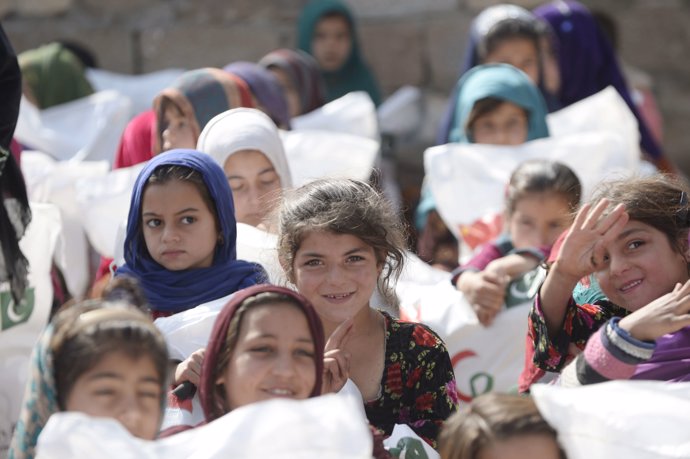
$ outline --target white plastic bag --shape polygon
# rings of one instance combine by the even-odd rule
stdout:
[[[321,130],[344,133],[379,141],[379,133],[376,107],[368,94],[363,91],[355,91],[347,94],[309,113],[293,118],[291,122],[293,130],[297,131],[306,130]]]
[[[47,323],[52,306],[53,294],[50,271],[52,258],[62,226],[59,209],[49,204],[31,203],[32,220],[18,245],[29,262],[28,288],[21,303],[18,307],[14,305],[7,283],[0,283],[0,457],[6,457],[15,424],[19,416],[27,379],[29,359],[35,343]]]
[[[604,383],[572,388],[539,384],[533,385],[530,390],[539,410],[548,422],[558,433],[558,438],[569,459],[604,459],[615,458],[638,459],[677,459],[690,457],[690,437],[687,426],[690,419],[690,383],[670,383],[658,381],[612,381]]]
[[[350,399],[336,395],[327,395],[301,401],[278,399],[253,404],[237,409],[209,424],[154,442],[144,441],[133,437],[115,420],[91,418],[80,413],[59,413],[51,417],[38,440],[37,459],[62,459],[85,458],[114,459],[259,459],[279,457],[299,459],[313,458],[354,459],[370,459],[373,451],[372,436],[366,421]]]

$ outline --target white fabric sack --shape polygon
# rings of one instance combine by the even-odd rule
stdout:
[[[105,160],[111,165],[123,131],[132,116],[131,102],[129,98],[116,91],[109,90],[96,93],[89,96],[42,110],[34,106],[24,98],[22,98],[15,134],[16,139],[35,150],[43,151],[58,160],[85,161]]]
[[[610,86],[591,96],[553,113],[547,115],[547,122],[551,137],[559,137],[593,131],[603,131],[619,133],[626,142],[630,151],[640,155],[639,139],[640,135],[636,118],[615,88]]]
[[[457,235],[460,225],[469,225],[487,214],[494,214],[503,212],[505,187],[513,170],[522,162],[531,159],[547,159],[562,162],[573,170],[582,183],[583,197],[587,199],[597,183],[607,178],[616,177],[621,178],[639,170],[639,153],[631,150],[621,135],[606,131],[593,131],[564,137],[540,139],[517,146],[499,146],[476,144],[448,144],[427,149],[424,155],[425,171],[440,214],[447,226]]]
[[[117,73],[101,69],[87,68],[85,74],[86,78],[88,79],[95,91],[114,90],[128,97],[132,103],[132,115],[138,114],[152,108],[154,98],[159,92],[168,87],[185,71],[183,69],[174,68],[161,70],[145,74],[133,75]]]
[[[237,244],[236,251],[238,259],[254,262],[260,264],[267,271],[269,283],[276,285],[286,285],[287,280],[279,261],[277,246],[277,235],[268,232],[258,228],[242,223],[237,223]]]
[[[134,182],[146,163],[142,163],[130,167],[112,170],[101,176],[85,177],[75,182],[75,199],[80,212],[84,229],[89,240],[96,251],[104,257],[113,258],[118,251],[117,242],[118,229],[127,219]]]
[[[380,143],[376,140],[351,134],[310,129],[306,130],[280,131],[293,180],[293,185],[297,187],[314,179],[334,177],[368,180],[372,172],[379,153]]]
[[[61,212],[63,229],[59,246],[56,252],[55,261],[64,276],[68,290],[76,298],[82,298],[90,284],[91,274],[89,263],[89,249],[84,228],[83,214],[77,204],[76,193],[76,184],[80,179],[91,178],[98,180],[105,176],[109,168],[107,161],[87,161],[75,163],[56,161],[45,153],[30,151],[24,151],[22,155],[21,167],[26,183],[28,195],[31,201],[55,204]]]
[[[14,306],[8,283],[0,283],[0,457],[7,457],[12,432],[19,416],[27,379],[30,356],[36,341],[48,321],[53,299],[53,291],[50,274],[52,258],[62,228],[59,210],[51,204],[31,203],[32,220],[18,245],[29,262],[28,288],[19,307]]]
[[[551,426],[558,432],[558,438],[569,459],[604,459],[615,458],[638,459],[677,459],[690,457],[690,436],[687,428],[690,417],[690,383],[670,383],[658,381],[611,381],[604,383],[572,388],[539,384],[531,386],[531,392],[540,412]]]
[[[239,408],[211,423],[167,438],[151,442],[133,438],[116,420],[91,418],[81,413],[59,413],[51,417],[38,440],[36,459],[69,459],[76,458],[125,459],[260,459],[278,457],[301,459],[313,458],[354,459],[372,458],[373,440],[365,419],[350,399],[333,394],[301,401],[275,399]]]
[[[468,402],[474,397],[490,391],[509,391],[515,388],[524,363],[524,345],[527,328],[527,316],[531,301],[500,311],[490,328],[480,324],[472,307],[450,281],[450,274],[434,269],[420,261],[407,266],[396,287],[396,292],[400,300],[400,314],[403,319],[426,324],[444,340],[452,363],[461,400]]]
[[[419,130],[424,121],[422,108],[423,104],[422,100],[423,96],[420,88],[408,85],[404,85],[391,95],[378,107],[377,111],[380,131],[384,133],[398,137],[403,137]]]
[[[301,116],[294,117],[290,122],[294,131],[306,130],[321,130],[345,133],[379,141],[379,132],[376,107],[368,94],[363,91],[355,91],[347,94],[326,104],[319,108]]]

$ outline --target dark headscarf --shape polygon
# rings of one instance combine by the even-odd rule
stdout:
[[[268,69],[276,68],[285,72],[300,97],[301,107],[300,114],[308,113],[324,105],[326,89],[324,80],[316,61],[312,56],[301,50],[283,49],[279,49],[271,52],[262,58],[258,64]]]
[[[298,25],[298,47],[312,55],[312,41],[317,24],[322,17],[329,14],[338,14],[345,18],[350,26],[352,45],[350,55],[340,69],[330,72],[321,71],[327,86],[327,100],[331,101],[353,91],[366,91],[377,106],[381,103],[381,98],[377,83],[371,71],[362,58],[357,36],[354,17],[346,4],[339,0],[312,0],[303,8]]]
[[[637,119],[641,136],[640,143],[645,152],[655,159],[660,159],[664,152],[654,139],[632,100],[618,63],[617,57],[610,43],[597,24],[595,19],[586,7],[575,1],[567,1],[559,0],[540,7],[534,10],[535,15],[544,19],[550,24],[559,41],[559,63],[561,78],[561,87],[559,98],[564,107],[599,92],[610,85],[615,87]]]
[[[28,262],[19,247],[19,241],[23,235],[31,219],[31,213],[28,202],[27,192],[21,171],[13,156],[9,151],[18,116],[22,90],[22,81],[17,57],[1,25],[0,26],[0,108],[0,178],[0,196],[2,200],[0,207],[0,255],[3,269],[0,270],[0,281],[8,281],[15,305],[20,303],[27,285]]]
[[[224,172],[210,156],[194,150],[176,149],[156,156],[146,165],[137,178],[132,195],[128,219],[124,251],[125,265],[117,269],[116,275],[130,275],[139,281],[153,310],[176,313],[209,301],[223,297],[243,288],[265,281],[267,275],[260,265],[236,259],[236,223],[231,190]],[[223,243],[217,244],[211,267],[174,271],[168,270],[153,260],[146,247],[141,227],[141,209],[144,193],[148,179],[157,168],[166,165],[175,165],[188,167],[200,173],[215,205]]]
[[[290,115],[285,95],[279,81],[275,75],[263,67],[255,63],[243,61],[239,61],[229,64],[223,68],[225,71],[237,76],[246,82],[259,105],[264,109],[277,126],[284,129],[290,129]]]
[[[181,110],[183,115],[190,124],[194,133],[195,143],[207,122],[215,116],[230,109],[240,107],[254,107],[248,85],[240,78],[220,69],[212,68],[204,68],[188,71],[179,76],[172,85],[159,93],[154,100],[153,107],[156,113],[157,129],[156,143],[153,148],[154,155],[160,153],[163,144],[162,135],[165,125],[163,121],[164,99],[171,101]]]
[[[223,308],[216,319],[206,350],[201,370],[200,393],[200,401],[203,409],[206,422],[210,422],[224,414],[225,409],[217,398],[217,382],[215,376],[219,362],[219,357],[227,346],[228,330],[231,322],[237,310],[245,300],[263,293],[271,292],[287,296],[293,299],[305,315],[314,344],[314,358],[316,370],[315,386],[308,397],[314,397],[321,394],[325,340],[324,331],[320,318],[308,300],[298,293],[286,288],[269,285],[257,285],[237,292]]]
[[[26,51],[19,55],[19,61],[23,77],[31,91],[39,108],[44,109],[90,95],[94,90],[84,74],[85,68],[81,61],[75,54],[60,43],[52,43],[32,50]]]

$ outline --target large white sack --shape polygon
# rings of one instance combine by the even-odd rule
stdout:
[[[357,459],[372,458],[373,440],[365,419],[350,398],[334,395],[326,395],[302,401],[276,399],[239,408],[211,423],[158,441],[145,441],[133,437],[118,423],[111,419],[95,419],[80,413],[59,413],[51,417],[38,440],[37,459],[68,459],[77,458],[126,459],[258,459],[280,457],[299,459]]]
[[[601,131],[616,132],[624,138],[630,150],[640,153],[639,142],[640,137],[637,120],[625,102],[615,88],[610,86],[595,94],[547,116],[547,122],[551,138],[592,131]]]
[[[418,131],[424,123],[423,116],[423,95],[420,88],[408,85],[405,85],[389,96],[377,109],[380,132],[397,137],[404,137]]]
[[[292,176],[294,186],[297,187],[314,179],[334,177],[368,180],[374,168],[379,152],[380,145],[378,141],[365,137],[339,132],[330,132],[326,130],[310,130],[281,131],[281,137],[283,141]]]
[[[12,432],[19,416],[28,374],[28,366],[33,346],[47,323],[52,306],[53,292],[50,274],[53,256],[59,235],[62,230],[60,212],[55,206],[49,204],[31,203],[32,220],[19,244],[29,263],[28,288],[20,305],[17,307],[12,300],[8,283],[0,283],[0,457],[7,457]]]
[[[110,90],[96,93],[89,96],[42,110],[34,106],[22,97],[15,135],[18,140],[32,149],[45,152],[58,160],[85,161],[105,160],[112,164],[123,131],[132,116],[131,102],[129,98],[116,91]]]
[[[474,311],[463,295],[450,281],[450,274],[431,267],[418,260],[413,259],[407,265],[396,287],[396,292],[400,300],[400,318],[426,324],[444,340],[452,362],[461,399],[466,402],[483,393],[494,391],[505,392],[515,389],[524,364],[525,338],[527,331],[527,317],[536,288],[541,281],[544,272],[536,270],[510,284],[507,300],[511,307],[505,308],[499,313],[491,326],[485,327],[478,320]]]
[[[76,198],[76,185],[80,179],[92,178],[97,181],[108,172],[109,166],[106,161],[95,161],[73,162],[56,161],[45,153],[30,151],[24,151],[22,155],[21,167],[26,183],[30,201],[51,203],[57,206],[62,216],[62,230],[60,245],[56,252],[55,261],[64,276],[68,290],[75,298],[82,298],[90,284],[91,274],[89,264],[89,249],[83,224],[84,220]]]
[[[628,176],[639,169],[639,153],[630,149],[622,136],[609,131],[591,131],[574,135],[536,140],[517,146],[499,146],[476,144],[447,144],[426,149],[424,156],[425,170],[439,213],[450,230],[459,235],[461,225],[469,225],[484,216],[503,212],[505,187],[512,172],[521,162],[532,159],[547,159],[562,162],[573,170],[582,183],[584,199],[588,198],[597,183],[607,178]]]
[[[86,70],[85,74],[95,91],[114,90],[128,97],[132,103],[132,114],[134,115],[152,108],[154,99],[157,94],[164,89],[170,86],[184,71],[183,69],[165,69],[145,74],[133,75],[117,73],[101,69],[94,69],[90,68]]]
[[[604,383],[572,388],[539,384],[531,386],[531,392],[540,412],[551,426],[558,432],[558,438],[569,459],[604,459],[615,458],[638,459],[677,459],[690,457],[690,436],[687,431],[690,418],[690,383],[670,383],[658,381],[612,381]]]
[[[75,199],[80,212],[84,229],[89,240],[96,251],[101,255],[108,258],[114,258],[116,253],[121,252],[116,245],[118,240],[118,231],[122,223],[126,221],[128,215],[134,182],[146,163],[142,163],[130,167],[112,170],[101,176],[85,177],[75,182]]]
[[[355,91],[340,97],[309,113],[293,118],[291,122],[293,130],[321,130],[345,133],[379,141],[379,132],[376,107],[368,94],[363,91]]]

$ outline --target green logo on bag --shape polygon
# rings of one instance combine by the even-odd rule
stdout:
[[[34,288],[28,288],[20,304],[16,305],[13,300],[10,292],[6,291],[0,292],[0,330],[6,330],[28,321],[34,309],[35,299],[35,293]]]
[[[536,295],[537,292],[546,275],[546,271],[541,267],[537,267],[536,269],[526,273],[509,284],[506,293],[505,303],[508,308],[526,303],[527,302],[531,302]]]

